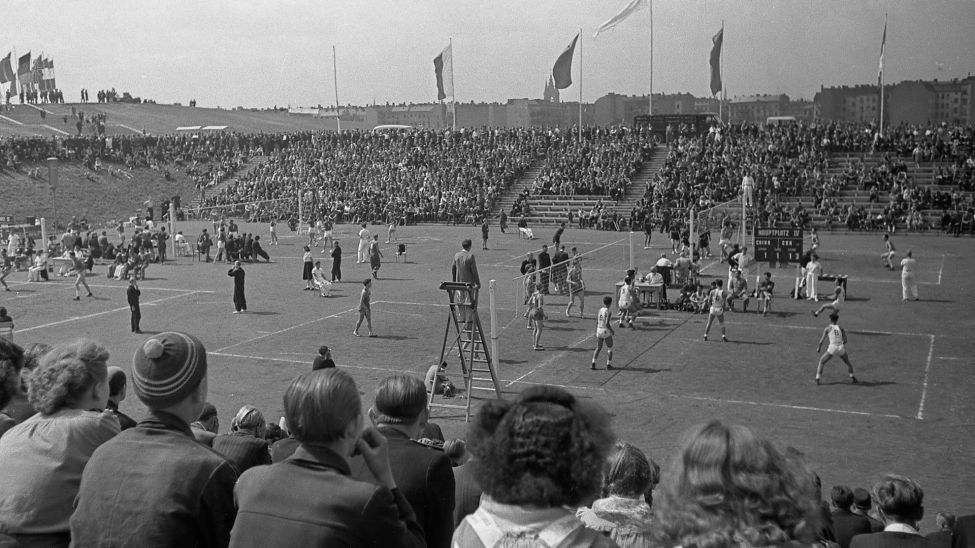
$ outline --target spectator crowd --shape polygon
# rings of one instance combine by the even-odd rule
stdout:
[[[552,386],[534,386],[508,400],[486,400],[467,429],[467,440],[446,439],[430,416],[425,381],[402,373],[381,379],[366,412],[355,380],[330,360],[318,360],[284,387],[283,416],[277,425],[252,405],[241,406],[223,432],[215,407],[207,401],[210,387],[206,348],[198,338],[184,333],[168,332],[151,335],[135,350],[129,370],[107,365],[110,351],[94,340],[82,339],[24,348],[0,338],[0,546],[190,546],[631,547],[926,547],[967,548],[975,546],[975,515],[936,514],[934,530],[922,530],[925,491],[917,480],[893,473],[877,478],[869,488],[834,485],[824,500],[820,479],[799,449],[781,446],[743,426],[714,421],[690,427],[665,471],[642,449],[615,438],[610,415],[597,404]],[[148,411],[137,421],[124,412],[125,400],[135,395]]]

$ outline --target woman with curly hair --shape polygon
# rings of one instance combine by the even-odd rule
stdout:
[[[819,511],[814,478],[798,460],[786,457],[769,441],[759,438],[748,428],[713,421],[690,430],[666,478],[655,516],[655,533],[659,535],[658,546],[692,548],[791,547],[810,546],[817,536]]]
[[[24,352],[17,344],[0,337],[0,437],[8,430],[23,420],[17,420],[7,409],[8,404],[20,393],[20,377],[24,362]]]
[[[644,497],[650,492],[659,476],[659,468],[639,449],[627,443],[620,442],[615,445],[613,453],[606,462],[603,479],[603,498],[596,500],[591,507],[578,509],[577,515],[587,527],[605,533],[622,548],[649,548],[653,539],[651,525],[653,511]]]
[[[484,548],[546,545],[561,548],[612,547],[616,544],[603,534],[586,528],[571,509],[587,504],[597,497],[602,481],[602,469],[614,437],[609,424],[609,416],[601,407],[578,400],[563,389],[546,386],[536,386],[525,390],[515,401],[492,400],[482,407],[468,432],[469,448],[474,457],[474,475],[483,491],[478,509],[462,521],[454,533],[453,546]]]
[[[70,540],[69,522],[84,467],[95,449],[120,432],[119,423],[112,413],[104,411],[109,393],[106,363],[109,357],[107,350],[96,342],[84,338],[58,345],[44,355],[37,369],[31,373],[28,383],[28,400],[38,413],[10,430],[0,439],[0,533],[13,537],[24,545],[67,546]]]

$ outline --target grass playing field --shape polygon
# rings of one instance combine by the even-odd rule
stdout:
[[[627,263],[626,234],[569,229],[561,240],[581,252],[598,249],[584,264],[587,318],[564,318],[565,297],[552,296],[546,305],[550,318],[541,339],[547,350],[533,353],[515,278],[523,255],[551,239],[551,230],[538,230],[538,240],[527,241],[491,228],[490,251],[480,251],[478,227],[404,226],[397,237],[408,244],[408,262],[394,262],[394,246],[384,246],[385,260],[372,296],[376,339],[352,336],[361,281],[369,275],[367,265],[355,264],[354,226],[338,226],[344,250],[343,283],[334,285],[331,299],[301,289],[301,239],[285,229],[279,246],[266,246],[275,263],[245,265],[249,314],[232,316],[232,284],[225,264],[196,263],[184,256],[163,266],[153,265],[142,285],[143,331],[183,330],[200,336],[209,351],[210,392],[225,425],[242,404],[256,404],[271,422],[281,416],[281,397],[290,378],[309,369],[319,345],[329,344],[336,362],[355,376],[368,406],[378,379],[397,371],[421,375],[439,358],[447,316],[446,297],[437,285],[450,277],[450,261],[463,238],[472,238],[483,284],[495,279],[501,383],[509,396],[534,383],[556,384],[605,406],[613,415],[617,436],[640,446],[663,465],[673,456],[682,430],[712,418],[748,425],[763,435],[803,451],[822,478],[825,491],[835,484],[867,487],[883,473],[896,472],[919,479],[926,490],[929,527],[936,511],[971,512],[975,487],[970,470],[975,443],[974,316],[969,305],[975,298],[970,281],[972,240],[929,235],[894,235],[900,254],[911,248],[919,262],[920,302],[902,302],[899,273],[882,269],[880,234],[822,235],[821,255],[826,272],[849,274],[849,297],[839,322],[849,331],[848,349],[861,384],[849,384],[842,361],[828,363],[822,386],[815,386],[816,344],[828,319],[812,317],[814,303],[787,299],[795,270],[773,269],[778,291],[771,316],[748,313],[726,313],[730,343],[721,343],[715,326],[710,343],[702,340],[705,316],[673,311],[645,311],[634,330],[617,330],[615,370],[590,370],[595,315],[602,295],[611,294]],[[105,279],[106,265],[88,280],[97,296],[74,303],[71,280],[62,277],[43,284],[25,284],[26,272],[8,278],[14,292],[0,294],[0,300],[17,322],[16,342],[54,342],[77,335],[95,338],[111,349],[112,363],[128,368],[133,351],[146,337],[130,334],[123,282]],[[455,411],[434,412],[448,437],[464,437],[465,424]],[[670,242],[656,234],[651,250],[637,249],[637,265],[644,273]],[[722,264],[707,265],[704,278],[727,274]],[[141,410],[133,395],[121,407],[137,417]],[[196,235],[203,224],[185,223],[177,229]],[[486,295],[482,292],[481,319],[489,326]],[[265,235],[266,227],[253,225],[241,229]],[[463,384],[456,367],[448,372],[455,384]],[[820,293],[831,291],[830,284],[821,282]]]

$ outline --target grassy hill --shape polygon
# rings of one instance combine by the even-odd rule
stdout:
[[[74,134],[76,130],[72,110],[84,112],[88,115],[103,114],[107,115],[106,134],[130,134],[145,131],[152,134],[163,134],[174,133],[177,127],[184,126],[228,125],[227,131],[242,132],[283,132],[326,129],[329,125],[325,120],[308,116],[292,115],[285,112],[233,110],[150,104],[95,103],[79,104],[66,104],[33,106],[25,105],[14,105],[10,109],[0,112],[0,138],[8,136],[37,135],[44,136]],[[43,118],[39,109],[46,111]]]

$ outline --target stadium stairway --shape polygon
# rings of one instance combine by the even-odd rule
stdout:
[[[544,159],[539,157],[534,160],[529,167],[505,192],[492,209],[492,218],[497,219],[502,211],[510,212],[519,195],[526,189],[530,187],[541,171]]]
[[[650,182],[665,165],[667,157],[666,148],[656,144],[651,151],[649,159],[644,162],[639,170],[631,180],[622,199],[618,202],[617,207],[620,214],[627,215],[644,196],[647,188]]]
[[[246,176],[253,170],[264,162],[268,158],[265,156],[255,156],[248,157],[248,160],[240,170],[233,176],[219,183],[213,187],[205,189],[207,196],[212,196],[220,192],[234,182],[238,181]],[[191,211],[198,210],[202,205],[199,194],[197,191],[196,198],[189,203],[186,210]]]

